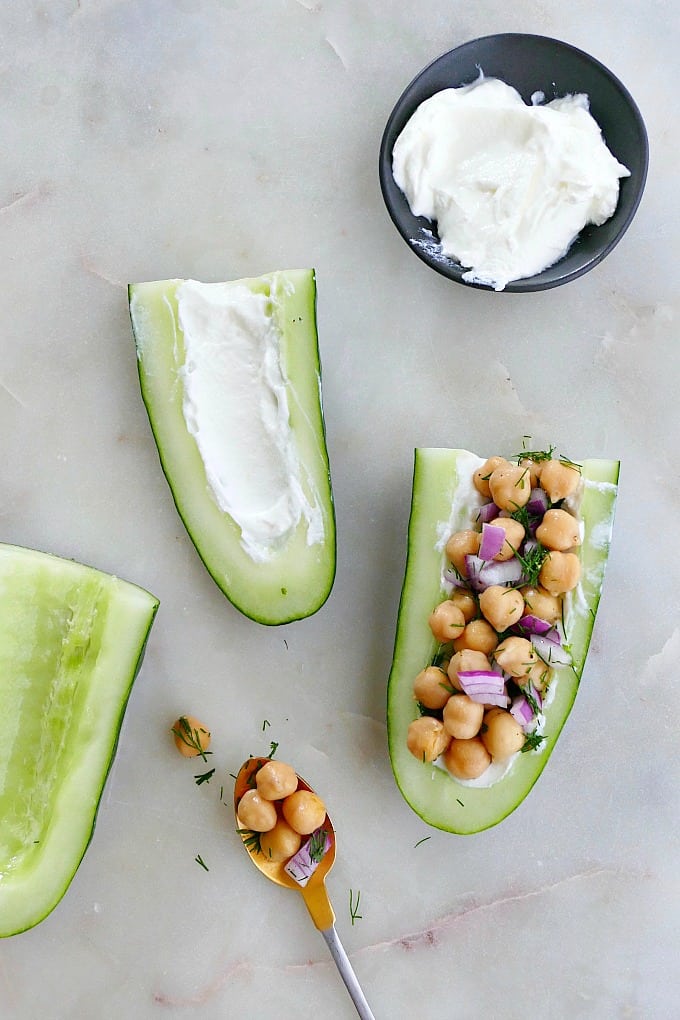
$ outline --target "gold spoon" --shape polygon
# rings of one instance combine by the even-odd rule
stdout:
[[[236,778],[234,792],[234,810],[237,828],[251,859],[257,868],[273,882],[301,893],[312,920],[328,945],[329,950],[356,1008],[361,1020],[375,1020],[335,928],[335,915],[325,885],[325,878],[335,861],[336,839],[333,825],[327,813],[322,828],[327,831],[329,845],[306,885],[301,885],[285,871],[286,862],[272,862],[251,843],[252,834],[242,828],[238,818],[238,803],[245,792],[254,787],[256,772],[271,759],[260,757],[248,759],[242,766]],[[298,775],[298,788],[314,792],[302,778]]]

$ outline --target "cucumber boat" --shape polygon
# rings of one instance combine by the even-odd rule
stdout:
[[[406,568],[399,610],[393,661],[388,684],[387,714],[389,749],[394,777],[406,801],[429,825],[461,835],[478,832],[499,823],[524,800],[543,770],[571,710],[583,671],[602,588],[612,530],[620,462],[611,460],[586,460],[577,465],[581,479],[570,509],[578,519],[582,538],[578,550],[581,570],[578,584],[565,595],[560,626],[569,661],[551,663],[552,679],[541,716],[544,721],[540,737],[496,771],[471,781],[459,781],[437,760],[418,760],[406,745],[409,726],[422,715],[442,716],[423,708],[414,697],[414,679],[425,667],[438,662],[443,650],[427,624],[433,608],[450,594],[452,573],[444,548],[448,536],[459,530],[474,527],[485,499],[471,486],[471,476],[485,461],[465,450],[416,449]]]
[[[141,389],[163,469],[179,513],[201,559],[224,594],[245,615],[262,624],[277,625],[312,615],[325,603],[334,581],[336,556],[334,510],[321,395],[321,378],[316,321],[316,286],[314,270],[277,271],[260,277],[215,284],[170,280],[129,285],[129,308],[136,346]]]
[[[10,936],[30,928],[46,917],[64,895],[91,840],[100,799],[115,752],[128,698],[158,606],[158,599],[143,589],[95,569],[45,553],[0,544],[0,703],[4,733],[0,746],[0,937]]]

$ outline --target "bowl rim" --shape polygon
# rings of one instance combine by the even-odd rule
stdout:
[[[473,289],[494,293],[519,293],[551,289],[576,279],[588,272],[602,261],[620,241],[634,218],[644,193],[649,163],[649,142],[645,123],[639,108],[631,93],[619,78],[600,60],[581,48],[554,37],[534,33],[506,32],[476,37],[442,53],[427,63],[411,80],[398,97],[389,115],[382,135],[379,152],[379,181],[384,203],[395,227],[412,252],[431,268],[448,279]],[[395,208],[389,189],[395,184],[392,172],[392,150],[397,136],[391,137],[395,123],[403,117],[405,108],[411,106],[410,97],[417,84],[424,78],[429,77],[441,63],[468,49],[474,49],[491,42],[502,42],[507,40],[514,42],[520,40],[569,52],[593,67],[610,82],[629,108],[639,147],[640,170],[636,175],[636,188],[628,209],[615,235],[585,262],[563,275],[544,280],[540,279],[542,275],[560,264],[560,260],[533,276],[511,281],[499,292],[489,285],[463,279],[462,274],[467,270],[451,257],[439,254],[435,257],[412,236],[414,230],[408,230]],[[413,217],[414,224],[420,222],[428,230],[435,225],[422,218]],[[413,103],[404,120],[404,125],[420,103]],[[429,95],[434,95],[439,89],[433,88]]]

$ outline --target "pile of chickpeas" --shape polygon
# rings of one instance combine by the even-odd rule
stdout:
[[[426,763],[441,758],[450,774],[459,779],[475,779],[482,775],[493,761],[503,761],[523,748],[528,735],[507,709],[481,703],[464,694],[458,672],[502,669],[509,694],[520,694],[525,687],[544,694],[551,679],[551,667],[538,656],[529,638],[504,634],[529,613],[552,625],[562,620],[562,596],[579,584],[581,565],[575,549],[581,544],[578,520],[564,506],[563,501],[574,493],[580,481],[579,466],[559,459],[520,460],[516,465],[497,455],[488,459],[473,475],[474,488],[488,501],[495,503],[500,515],[489,523],[504,529],[506,538],[494,561],[508,561],[524,548],[525,526],[510,515],[528,504],[532,489],[543,488],[550,504],[535,528],[535,538],[546,551],[536,586],[491,585],[477,595],[467,586],[458,587],[430,613],[429,627],[441,646],[438,664],[425,667],[414,680],[414,697],[426,712],[408,726],[407,747],[415,757]],[[446,545],[446,555],[463,583],[468,578],[466,556],[479,554],[482,525],[452,534]]]
[[[281,863],[289,860],[300,850],[303,836],[309,836],[323,825],[326,817],[326,808],[323,801],[312,791],[299,787],[298,777],[292,766],[276,760],[268,760],[255,773],[255,786],[244,793],[237,805],[237,812],[239,829],[260,834],[259,843],[260,852],[272,863]]]

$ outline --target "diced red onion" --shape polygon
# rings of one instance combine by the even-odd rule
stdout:
[[[470,694],[471,699],[484,704],[496,706],[503,708],[508,708],[510,701],[509,696],[502,694],[498,695],[494,694],[487,694],[487,695],[475,697],[473,698]]]
[[[535,650],[541,659],[549,665],[567,665],[571,664],[571,655],[560,643],[550,639],[547,635],[531,634],[529,638]]]
[[[538,516],[542,517],[549,507],[549,500],[547,494],[544,489],[537,487],[531,490],[529,501],[527,503],[527,510],[530,515]]]
[[[523,545],[522,555],[526,557],[527,555],[538,547],[538,541],[534,538],[527,538]]]
[[[478,519],[482,524],[491,522],[493,520],[499,515],[499,508],[493,501],[488,503],[484,504],[479,508],[478,515]]]
[[[532,614],[524,614],[515,626],[515,629],[522,634],[531,634],[548,635],[551,630],[554,630],[553,625],[547,621]],[[557,635],[556,641],[559,641],[559,634],[555,631]]]
[[[493,671],[479,670],[472,671],[457,671],[457,677],[465,694],[472,700],[479,703],[498,705],[506,708],[510,701],[505,689],[503,677]]]
[[[331,844],[329,833],[325,829],[321,828],[316,830],[287,863],[284,870],[302,887],[306,886],[310,878],[329,849]],[[317,846],[312,854],[312,840],[316,840]],[[323,846],[320,845],[323,840]]]
[[[484,523],[482,526],[482,534],[479,552],[480,558],[485,561],[493,560],[494,558],[501,550],[505,541],[506,534],[504,529],[490,523]]]
[[[468,586],[466,579],[460,577],[457,571],[453,567],[447,568],[443,571],[443,578],[454,587],[465,588]]]
[[[515,720],[526,730],[526,727],[534,721],[534,713],[530,704],[524,695],[519,695],[512,699],[509,711]]]
[[[492,585],[512,585],[522,580],[522,564],[515,558],[502,562],[486,562],[479,556],[468,554],[466,558],[466,565],[470,587],[476,592],[480,592]]]

